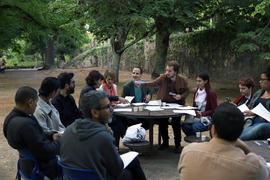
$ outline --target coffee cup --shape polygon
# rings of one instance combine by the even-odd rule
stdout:
[[[206,140],[206,136],[204,135],[202,135],[201,138],[202,141],[205,141]]]
[[[139,106],[139,111],[143,111],[144,110],[144,106]]]
[[[196,132],[196,137],[199,138],[201,137],[201,132]]]
[[[133,109],[134,112],[136,112],[140,109],[136,106],[134,106]]]
[[[270,138],[267,139],[268,145],[270,145]]]

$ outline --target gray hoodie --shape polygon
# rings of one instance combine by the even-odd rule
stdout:
[[[123,163],[113,143],[113,137],[109,133],[104,125],[101,124],[90,119],[77,119],[74,123],[67,127],[67,128],[63,135],[60,139],[61,146],[60,147],[60,154],[61,162],[66,165],[72,167],[86,169],[93,169],[97,172],[100,179],[117,179],[121,172],[123,168]]]

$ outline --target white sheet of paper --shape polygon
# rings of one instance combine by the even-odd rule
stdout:
[[[243,105],[238,106],[238,109],[242,112],[249,110],[249,109],[246,104],[241,104]]]
[[[183,107],[183,105],[180,105],[176,103],[166,103],[166,106],[171,107],[175,107],[173,108],[179,107]]]
[[[121,103],[116,105],[118,106],[116,107],[129,107],[131,105],[129,103],[125,104]]]
[[[134,151],[130,151],[130,152],[120,155],[121,158],[123,162],[124,166],[125,169],[136,157],[137,157],[139,153]]]
[[[134,98],[134,96],[125,96],[125,99],[129,101],[131,104],[131,102]]]
[[[165,109],[163,109],[159,106],[147,106],[144,108],[150,111],[161,111]]]
[[[162,102],[160,101],[162,100],[152,100],[154,101],[150,101],[149,100],[148,105],[157,105],[155,106],[159,105],[160,106]]]
[[[117,108],[112,111],[116,112],[132,112],[132,108]]]
[[[184,106],[182,107],[178,107],[175,109],[184,110],[193,110],[198,108],[196,107],[188,106]]]
[[[147,103],[132,103],[132,105],[137,106],[142,106],[146,104]]]
[[[139,81],[134,81],[138,84],[142,84],[146,83],[146,82],[142,80],[137,80]]]
[[[251,111],[261,117],[270,122],[270,113],[260,102],[256,107],[251,110]]]
[[[175,113],[188,114],[194,116],[196,116],[195,110],[189,110],[191,109],[187,110],[173,110],[174,114]]]
[[[267,166],[270,167],[270,163],[268,162],[267,161]]]

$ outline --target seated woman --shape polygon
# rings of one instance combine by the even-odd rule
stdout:
[[[265,139],[270,138],[270,126],[269,122],[258,116],[257,116],[249,110],[244,112],[245,117],[246,116],[254,116],[253,120],[253,124],[251,126],[244,128],[244,129],[240,137],[241,140],[246,140]],[[249,104],[249,109],[253,109],[255,107],[260,103],[269,111],[270,111],[270,65],[260,76],[260,81],[259,81],[261,89],[256,92],[251,100]]]
[[[239,106],[243,104],[249,105],[250,101],[252,98],[253,94],[253,90],[255,86],[255,83],[253,79],[248,77],[243,77],[245,78],[240,79],[238,84],[239,86],[240,93],[241,95],[236,98],[234,102],[237,106]]]
[[[102,84],[101,85],[98,90],[102,90],[106,92],[107,92],[108,95],[113,96],[117,96],[117,86],[118,85],[114,84],[115,78],[115,73],[111,71],[107,70],[106,70],[104,74],[104,79]],[[117,103],[117,101],[111,101],[112,105],[116,105]]]
[[[39,124],[45,132],[63,132],[65,129],[64,125],[61,122],[59,113],[56,108],[52,105],[51,101],[59,92],[60,88],[60,84],[57,78],[53,77],[46,77],[42,82],[39,91],[39,98],[37,103],[37,107],[34,113],[34,115],[36,118]]]
[[[186,118],[182,126],[182,129],[187,136],[191,135],[195,135],[196,132],[200,132],[208,130],[211,124],[211,117],[213,114],[217,106],[217,99],[216,92],[211,88],[208,74],[204,73],[200,73],[197,77],[196,80],[197,88],[194,94],[193,102],[193,106],[197,107],[199,109],[197,110],[196,111],[196,116],[186,116]]]

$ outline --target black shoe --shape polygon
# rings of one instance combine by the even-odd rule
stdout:
[[[162,144],[161,145],[158,149],[159,150],[163,150],[168,149],[169,145],[165,143],[164,145],[164,143]]]
[[[183,148],[180,146],[176,146],[174,149],[174,153],[178,153],[177,154],[181,153]]]

